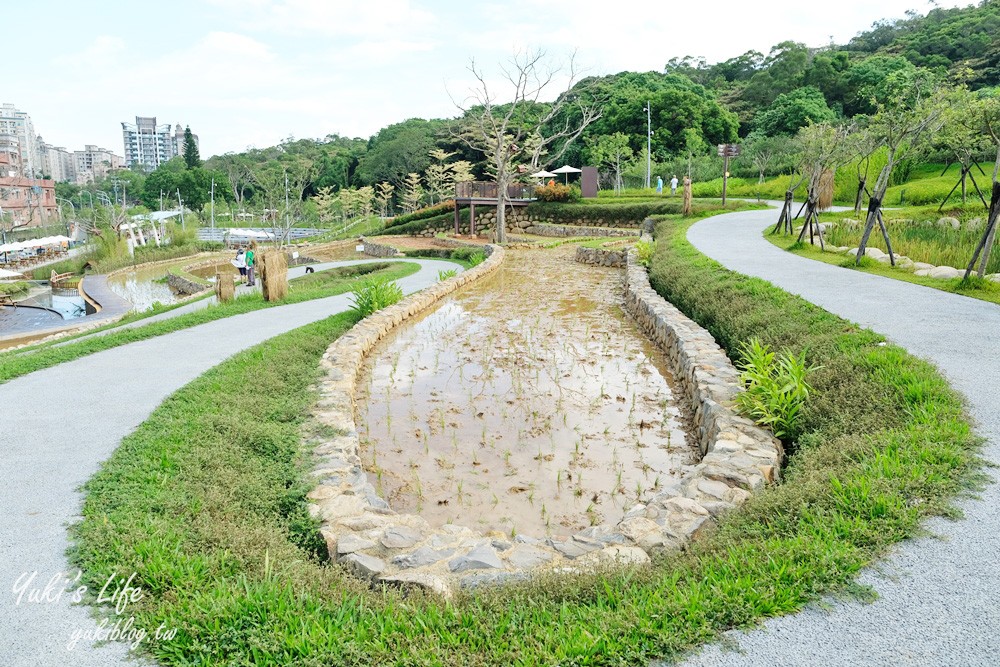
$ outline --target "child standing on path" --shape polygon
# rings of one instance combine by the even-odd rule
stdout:
[[[241,279],[246,277],[247,273],[247,268],[244,250],[240,248],[237,253],[236,258],[230,261],[239,271]]]
[[[252,241],[245,255],[245,259],[247,270],[247,286],[255,286],[255,275],[256,243]]]

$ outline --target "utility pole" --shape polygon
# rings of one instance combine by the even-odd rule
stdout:
[[[285,171],[285,232],[287,234],[290,229],[289,210],[289,198],[288,183],[288,179],[287,168]]]
[[[215,181],[213,177],[211,185],[211,229],[214,230],[215,226],[214,198]]]
[[[162,189],[160,191],[159,202],[160,202],[159,206],[159,210],[163,212],[163,197],[164,193]]]
[[[184,218],[183,204],[180,193],[178,187],[177,191],[177,195],[182,225],[182,229],[186,229]]]
[[[647,113],[647,159],[645,183],[645,188],[649,189],[651,186],[651,107],[650,102],[647,99],[647,103],[645,110]]]

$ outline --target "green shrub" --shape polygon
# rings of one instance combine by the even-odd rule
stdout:
[[[457,275],[457,269],[452,269],[450,270],[442,270],[438,272],[438,280],[443,282],[444,281],[454,277]]]
[[[567,185],[554,183],[550,185],[544,185],[535,187],[534,192],[535,197],[540,200],[546,202],[569,202],[574,201],[579,198],[574,196],[574,190]]]
[[[23,294],[30,289],[30,283],[23,281],[18,281],[10,283],[0,283],[0,295],[10,296]]]
[[[649,267],[655,250],[655,244],[647,241],[638,241],[635,246],[636,248],[638,261],[642,266]]]
[[[795,441],[800,433],[802,409],[812,389],[807,380],[808,374],[817,369],[806,365],[805,354],[797,355],[786,349],[779,357],[755,337],[740,346],[740,361],[741,378],[745,385],[745,391],[737,397],[737,406],[743,415],[751,418],[758,424],[770,429],[778,438],[787,443]]]
[[[379,310],[394,304],[401,300],[403,296],[402,289],[393,281],[382,279],[372,280],[352,291],[352,305],[351,309],[364,318]]]
[[[485,252],[478,250],[473,252],[468,256],[467,260],[472,267],[476,266],[480,264],[485,261],[486,257]]]

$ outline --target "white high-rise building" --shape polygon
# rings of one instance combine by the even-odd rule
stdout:
[[[57,147],[44,142],[39,135],[38,140],[38,152],[41,172],[57,182],[75,182],[77,178],[76,160],[74,154],[63,147]]]
[[[145,171],[153,171],[165,162],[177,155],[175,138],[170,124],[157,124],[156,117],[137,117],[135,123],[122,122],[124,144],[125,166],[131,168],[136,165],[140,165]]]
[[[37,151],[37,142],[32,121],[28,113],[18,110],[13,104],[3,103],[0,107],[0,150],[10,157],[9,164],[23,176],[31,179],[42,172]],[[16,142],[16,152],[14,146]]]

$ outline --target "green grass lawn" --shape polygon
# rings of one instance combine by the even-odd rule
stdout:
[[[385,277],[393,280],[410,275],[419,270],[419,265],[405,262],[382,263],[342,267],[306,275],[290,281],[288,298],[280,302],[266,302],[259,292],[241,296],[228,303],[219,304],[140,327],[126,329],[57,346],[62,340],[44,343],[34,347],[0,354],[0,383],[26,374],[108,349],[170,333],[220,319],[261,309],[316,299],[348,292],[369,276]],[[82,337],[93,332],[85,332]]]
[[[580,576],[559,575],[503,587],[464,592],[449,603],[430,596],[368,586],[324,560],[324,545],[307,513],[309,439],[302,431],[314,402],[321,354],[355,321],[352,314],[339,315],[280,336],[233,357],[174,394],[120,446],[86,488],[86,499],[71,556],[93,586],[116,572],[134,572],[145,597],[128,608],[138,627],[179,629],[173,641],[150,641],[145,647],[162,665],[463,665],[647,665],[651,659],[677,656],[733,627],[747,627],[768,616],[794,612],[827,592],[852,590],[855,575],[896,542],[915,533],[922,517],[950,512],[950,499],[977,482],[976,444],[957,396],[931,366],[861,329],[763,281],[732,273],[697,252],[684,238],[691,221],[666,216],[660,220],[650,277],[656,289],[711,331],[730,353],[753,335],[776,349],[808,350],[809,362],[823,365],[814,375],[815,395],[805,415],[805,434],[791,451],[782,484],[757,495],[686,552],[658,557],[650,567]]]
[[[860,271],[916,284],[994,303],[1000,304],[1000,283],[979,279],[974,273],[967,282],[961,278],[949,279],[940,279],[914,275],[912,270],[884,264],[864,256],[856,267],[854,256],[820,250],[818,239],[815,246],[806,242],[797,244],[795,236],[771,234],[771,229],[766,229],[763,236],[771,243],[780,248],[798,255],[847,269]],[[873,248],[882,245],[872,243]]]

